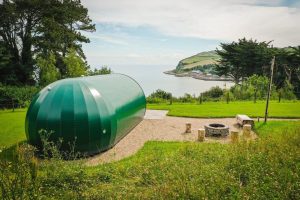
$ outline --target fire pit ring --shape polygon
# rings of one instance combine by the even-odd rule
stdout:
[[[204,126],[205,128],[205,136],[210,137],[212,136],[217,137],[223,136],[223,137],[228,135],[229,133],[229,127],[226,125],[218,123],[212,123]]]

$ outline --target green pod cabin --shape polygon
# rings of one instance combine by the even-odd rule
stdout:
[[[33,99],[27,112],[25,126],[26,136],[29,143],[37,147],[41,147],[40,131],[45,130],[51,133],[49,140],[54,141],[62,140],[62,150],[69,150],[70,144],[75,144],[75,150],[79,152],[90,154],[94,154],[108,149],[112,147],[133,129],[137,125],[143,120],[146,108],[146,101],[144,93],[142,89],[137,82],[128,76],[121,74],[104,75],[64,79],[55,82],[42,89]]]

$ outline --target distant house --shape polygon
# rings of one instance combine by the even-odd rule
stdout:
[[[202,71],[198,70],[192,70],[192,73],[203,74]]]

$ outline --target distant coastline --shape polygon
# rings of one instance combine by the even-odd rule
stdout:
[[[217,76],[217,75],[201,73],[200,71],[194,71],[180,72],[176,72],[176,70],[171,70],[169,71],[165,71],[164,73],[168,75],[173,75],[177,77],[191,77],[195,79],[203,80],[208,81],[232,81],[232,78],[223,76]]]
[[[201,52],[197,54],[184,59],[180,60],[178,64],[174,70],[165,71],[164,73],[169,75],[173,75],[177,77],[191,77],[195,79],[207,81],[232,81],[232,78],[227,76],[218,76],[214,68],[215,64],[217,64],[220,59],[220,56],[215,52],[217,51],[209,51],[205,52]]]

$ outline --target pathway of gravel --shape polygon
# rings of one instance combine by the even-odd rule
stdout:
[[[96,155],[88,159],[87,164],[92,165],[120,160],[124,158],[132,155],[138,151],[143,146],[145,142],[152,140],[153,141],[197,141],[197,130],[200,128],[204,128],[204,124],[215,123],[221,123],[229,126],[230,130],[234,130],[239,131],[240,129],[236,123],[236,118],[186,118],[178,117],[160,116],[166,114],[166,112],[159,114],[158,112],[154,112],[150,111],[150,115],[147,110],[146,118],[118,143],[112,148],[98,155]],[[206,138],[206,142],[217,142],[226,143],[230,142],[230,135],[225,138]],[[192,133],[184,133],[185,129],[185,124],[188,122],[192,124]]]

